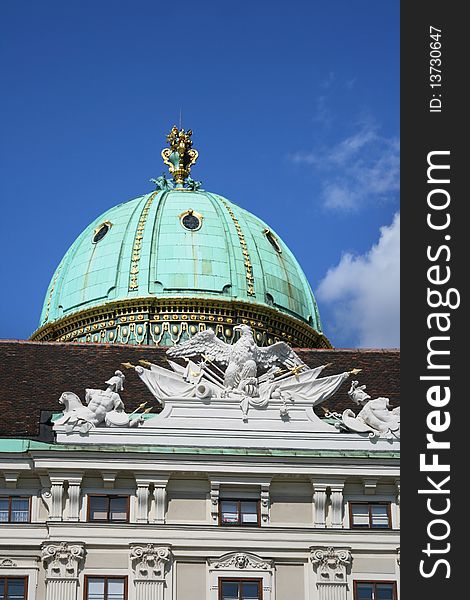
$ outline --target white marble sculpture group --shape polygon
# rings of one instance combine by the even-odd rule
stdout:
[[[105,382],[108,387],[104,390],[87,388],[85,392],[85,406],[74,392],[64,392],[59,399],[59,403],[65,406],[62,417],[57,421],[55,425],[64,425],[66,431],[79,431],[86,434],[91,428],[102,425],[109,427],[123,427],[136,426],[143,422],[143,418],[139,416],[127,415],[124,405],[119,393],[124,389],[125,375],[118,369],[113,376]]]
[[[313,423],[323,431],[327,428],[335,430],[331,425],[321,424],[313,409],[333,396],[347,378],[361,371],[357,369],[325,377],[319,377],[327,364],[310,369],[286,342],[279,342],[267,347],[257,347],[251,327],[240,324],[234,328],[241,333],[236,343],[228,344],[219,339],[212,329],[202,331],[191,338],[167,350],[169,369],[144,361],[140,365],[123,364],[128,368],[133,368],[161,407],[161,414],[146,419],[133,413],[127,414],[120,396],[125,378],[120,370],[107,381],[107,390],[86,389],[85,404],[72,392],[64,392],[59,401],[65,406],[62,417],[54,424],[64,427],[65,431],[86,434],[94,427],[158,427],[162,420],[176,414],[179,407],[197,404],[198,415],[210,415],[210,407],[219,409],[218,418],[234,415],[238,406],[239,421],[246,424],[253,418],[260,420],[264,416],[272,420],[273,416],[284,422],[299,419],[299,407],[303,407],[304,419]],[[348,431],[372,437],[399,436],[399,410],[390,410],[388,398],[371,398],[357,381],[353,381],[349,393],[351,400],[363,407],[357,416],[349,408],[340,415],[332,415],[336,420],[336,431]],[[172,360],[179,357],[187,361],[184,366]]]

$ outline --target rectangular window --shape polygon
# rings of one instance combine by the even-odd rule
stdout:
[[[19,497],[13,496],[11,497],[0,497],[0,522],[9,523],[21,523],[30,522],[30,497]]]
[[[0,577],[0,600],[26,600],[27,588],[27,577]]]
[[[129,496],[109,496],[89,495],[88,512],[88,521],[93,522],[128,522],[129,518]]]
[[[262,579],[219,579],[219,600],[262,600]]]
[[[354,600],[397,600],[396,591],[396,582],[379,582],[381,581],[374,582],[366,581],[368,582],[354,581]]]
[[[391,527],[390,503],[350,503],[350,524],[352,528],[390,529]]]
[[[85,576],[85,600],[127,600],[127,577],[109,577],[105,576],[101,577],[95,577]]]
[[[221,499],[219,503],[220,525],[236,526],[260,526],[260,521],[259,500],[235,500]]]

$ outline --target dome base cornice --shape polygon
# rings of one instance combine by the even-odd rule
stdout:
[[[212,327],[224,341],[230,342],[234,336],[233,327],[238,324],[248,324],[254,329],[257,344],[268,345],[282,339],[294,347],[317,348],[332,348],[328,339],[309,325],[274,308],[248,302],[198,298],[150,298],[146,297],[122,300],[83,310],[46,324],[32,334],[31,341],[45,341],[111,343],[142,345],[169,346],[188,338],[199,331]]]

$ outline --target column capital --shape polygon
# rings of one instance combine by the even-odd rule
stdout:
[[[351,548],[311,547],[310,559],[314,567],[317,571],[318,581],[319,584],[346,584],[347,576],[347,570],[351,565],[352,561]]]
[[[159,546],[152,544],[140,545],[142,544],[132,544],[130,547],[130,559],[135,575],[135,580],[156,581],[164,581],[166,571],[171,564],[173,557],[170,546]]]
[[[66,579],[77,578],[84,561],[86,553],[85,545],[82,543],[71,543],[63,541],[55,543],[46,542],[41,545],[41,556],[47,575],[47,579]]]

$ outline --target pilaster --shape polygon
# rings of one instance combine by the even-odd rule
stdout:
[[[313,520],[315,528],[326,528],[326,512],[327,490],[327,484],[323,482],[312,480],[313,490]]]
[[[77,600],[77,594],[79,578],[79,573],[84,561],[86,551],[83,544],[78,543],[59,542],[61,543],[43,543],[41,550],[41,555],[46,573],[46,600]]]
[[[58,522],[62,521],[63,517],[63,507],[64,491],[64,487],[65,477],[60,477],[50,476],[51,487],[50,488],[51,497],[50,506],[49,520],[52,521]]]
[[[157,478],[154,474],[152,480],[154,485],[153,492],[155,502],[155,506],[154,523],[159,524],[164,524],[165,522],[166,507],[167,493],[166,489],[168,481],[168,475],[157,476]]]
[[[347,600],[347,574],[352,562],[351,552],[349,548],[344,548],[336,549],[331,547],[327,548],[318,548],[312,547],[310,559],[316,572],[317,576],[318,600]]]
[[[135,595],[135,600],[164,600],[166,584],[165,581],[167,572],[171,568],[172,560],[172,554],[169,546],[141,545],[136,544],[130,547],[130,559],[134,575]]]
[[[343,498],[344,482],[333,482],[329,484],[330,492],[331,514],[331,522],[330,524],[332,528],[343,528]]]
[[[68,477],[68,486],[69,508],[68,521],[77,522],[79,521],[80,510],[81,490],[82,475],[77,475],[72,478]]]
[[[396,528],[400,528],[400,509],[401,511],[400,502],[400,479],[396,479],[395,481],[396,495],[396,525],[395,523]]]
[[[136,482],[137,486],[136,493],[137,506],[136,515],[136,523],[148,523],[149,501],[150,492],[149,488],[150,484],[150,481],[142,480],[138,480],[136,477]]]

